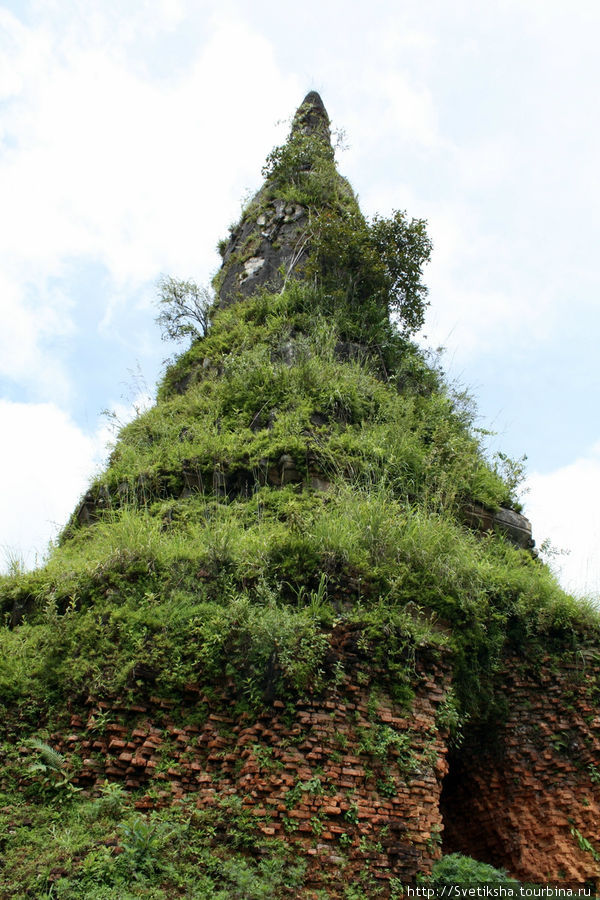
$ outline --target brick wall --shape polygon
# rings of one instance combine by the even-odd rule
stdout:
[[[136,806],[144,812],[186,796],[205,808],[235,794],[256,818],[256,827],[267,838],[279,838],[291,843],[309,863],[309,887],[327,887],[331,897],[344,895],[339,870],[344,862],[344,883],[366,868],[384,887],[391,877],[410,884],[418,873],[428,873],[442,846],[445,852],[459,852],[504,868],[522,881],[598,881],[600,852],[600,666],[582,656],[557,662],[547,659],[537,668],[520,658],[510,659],[498,680],[496,719],[467,729],[463,745],[447,754],[447,734],[436,726],[436,715],[447,694],[450,679],[448,663],[422,653],[413,676],[414,699],[409,709],[393,701],[391,686],[353,646],[350,635],[338,635],[337,650],[348,674],[325,694],[292,705],[276,700],[257,718],[240,711],[239,696],[230,683],[209,694],[190,683],[178,702],[151,696],[137,702],[93,698],[71,711],[69,725],[51,736],[50,743],[67,755],[77,784],[93,792],[106,777],[136,791]]]
[[[69,728],[51,735],[50,744],[65,753],[76,773],[74,783],[93,791],[105,778],[122,782],[127,788],[138,791],[137,807],[144,811],[185,797],[194,798],[199,806],[207,806],[234,794],[240,797],[266,838],[277,837],[293,843],[309,863],[309,887],[334,889],[340,877],[340,862],[345,862],[344,883],[365,868],[385,887],[390,878],[411,882],[418,872],[428,872],[440,852],[442,822],[438,803],[446,767],[446,735],[435,728],[436,711],[445,696],[449,676],[440,663],[421,658],[414,678],[415,696],[409,709],[394,702],[370,664],[353,652],[350,634],[342,648],[346,672],[353,673],[325,695],[290,706],[276,700],[257,720],[239,711],[239,696],[224,689],[219,696],[208,696],[191,684],[178,704],[155,696],[136,704],[90,698],[84,708],[72,709]]]

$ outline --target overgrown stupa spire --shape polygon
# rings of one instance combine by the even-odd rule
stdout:
[[[356,202],[348,182],[337,173],[331,141],[330,120],[321,97],[316,91],[310,91],[295,112],[287,141],[268,155],[264,169],[265,183],[246,207],[238,224],[231,229],[229,240],[221,242],[222,267],[215,280],[218,304],[224,307],[266,285],[278,291],[291,275],[301,273],[310,249],[310,222],[324,206],[330,207],[341,200],[345,204],[351,203],[356,209]]]
[[[306,135],[308,134],[319,133],[331,144],[330,120],[326,109],[322,99],[319,93],[315,91],[311,91],[306,96],[296,112],[292,124],[292,133],[299,132]]]

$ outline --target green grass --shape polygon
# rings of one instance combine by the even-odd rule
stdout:
[[[106,796],[115,785],[108,785],[97,799],[78,798],[59,805],[55,797],[46,797],[32,805],[13,795],[0,794],[0,837],[3,847],[3,864],[0,868],[0,897],[22,900],[29,897],[69,900],[124,900],[141,897],[157,900],[185,897],[195,900],[229,900],[236,897],[260,900],[301,897],[305,867],[282,842],[265,838],[257,828],[254,817],[243,809],[240,799],[233,796],[209,809],[197,810],[192,802],[144,815],[134,811],[132,796],[127,796],[117,804],[106,804]]]
[[[519,889],[519,882],[507,876],[505,871],[463,855],[458,853],[445,856],[435,863],[431,877],[426,881],[427,885],[438,891],[463,885],[476,886],[481,884],[503,886],[508,889]]]
[[[141,687],[135,670],[141,659],[152,686],[168,693],[180,690],[187,681],[236,677],[254,702],[259,704],[268,661],[275,652],[278,662],[278,692],[283,696],[324,689],[331,674],[324,662],[330,629],[345,622],[360,625],[384,668],[395,669],[394,648],[425,641],[440,644],[439,632],[425,623],[438,621],[452,628],[445,641],[455,656],[457,690],[465,710],[477,708],[505,650],[520,645],[571,650],[597,634],[597,613],[562,592],[547,569],[525,552],[496,537],[481,538],[465,529],[452,516],[405,504],[385,488],[355,488],[342,484],[324,496],[288,489],[262,489],[251,499],[220,503],[199,496],[190,498],[166,525],[162,504],[150,509],[121,508],[93,526],[80,529],[56,551],[44,570],[4,581],[2,592],[7,606],[26,592],[35,600],[28,624],[0,630],[0,697],[3,705],[55,702],[89,691],[112,694]]]
[[[32,573],[17,573],[0,581],[0,607],[7,621],[24,616],[21,626],[0,631],[0,701],[6,709],[30,700],[32,710],[88,689],[111,693],[139,688],[137,670],[141,658],[154,688],[174,693],[188,680],[208,681],[234,670],[255,704],[260,700],[266,662],[276,645],[280,694],[324,688],[330,675],[323,663],[332,623],[346,621],[365,628],[386,665],[398,673],[402,667],[386,650],[394,641],[403,646],[415,641],[415,621],[431,623],[426,640],[439,644],[438,620],[447,631],[446,641],[455,658],[458,697],[465,713],[486,704],[489,684],[507,648],[524,645],[572,650],[596,634],[597,614],[563,593],[548,570],[525,551],[515,549],[498,536],[474,534],[462,525],[461,510],[470,501],[492,508],[516,502],[514,487],[488,462],[472,427],[473,412],[443,384],[439,373],[413,345],[389,331],[388,363],[382,371],[378,345],[367,345],[359,359],[340,357],[338,326],[319,312],[319,293],[296,282],[280,295],[260,294],[214,315],[211,329],[167,372],[156,406],[123,429],[106,471],[90,489],[99,501],[96,523],[83,527],[73,518],[45,566]],[[296,483],[281,487],[272,483],[283,455],[294,462]],[[324,491],[310,488],[315,473],[330,487]],[[179,394],[173,386],[186,376],[188,388]],[[317,605],[310,599],[320,586],[327,585]],[[417,618],[404,610],[419,609]]]
[[[471,416],[446,389],[434,389],[437,379],[415,347],[396,336],[397,371],[382,376],[380,354],[366,348],[363,359],[342,360],[337,350],[340,336],[334,324],[314,312],[301,314],[303,332],[294,322],[294,310],[311,302],[297,283],[281,296],[262,295],[244,302],[241,315],[233,319],[231,308],[217,313],[208,336],[197,341],[167,374],[156,406],[123,429],[107,470],[91,489],[109,507],[135,502],[145,504],[156,498],[178,497],[189,482],[210,494],[218,475],[230,491],[253,492],[285,453],[293,458],[301,477],[316,472],[327,478],[387,484],[398,497],[449,509],[473,500],[494,509],[517,501],[509,487],[487,462],[470,428]],[[173,386],[185,379],[185,393],[173,392]],[[420,372],[418,387],[410,381]]]
[[[344,596],[343,615],[351,621],[385,622],[411,603],[450,626],[465,703],[477,701],[480,679],[494,672],[510,632],[512,640],[564,639],[569,646],[596,624],[592,611],[563,594],[548,571],[524,551],[515,550],[498,537],[473,535],[460,524],[461,505],[474,500],[493,508],[511,501],[510,488],[487,462],[470,427],[472,417],[452,397],[413,346],[398,338],[398,370],[382,377],[371,358],[344,361],[337,357],[335,325],[314,314],[306,320],[307,289],[295,284],[282,296],[263,294],[218,314],[207,337],[196,342],[175,368],[192,374],[199,359],[223,357],[218,368],[207,368],[181,395],[165,389],[175,376],[168,372],[158,405],[123,429],[107,470],[91,490],[105,501],[98,523],[84,528],[72,522],[44,568],[1,579],[0,604],[6,615],[24,608],[27,620],[20,628],[1,632],[0,699],[6,706],[29,697],[57,700],[89,683],[94,690],[113,692],[136,686],[136,662],[144,656],[159,688],[175,690],[192,677],[215,677],[225,647],[239,665],[246,683],[259,684],[267,650],[246,656],[246,647],[271,646],[258,623],[265,616],[281,638],[282,656],[291,660],[300,648],[291,637],[300,635],[307,658],[305,667],[281,666],[288,688],[300,692],[307,683],[321,684],[322,632],[340,612],[339,600],[323,604],[315,617],[297,599],[327,577],[330,596]],[[260,484],[284,452],[292,458],[302,479],[315,470],[332,485],[327,492],[314,492],[303,483],[282,488]],[[237,471],[247,475],[241,495],[214,496],[215,471],[231,477]],[[295,334],[292,363],[280,360],[280,347]],[[299,334],[286,318],[297,310],[307,331]],[[184,498],[185,472],[194,474],[196,491]],[[225,628],[230,617],[243,623],[233,635]]]

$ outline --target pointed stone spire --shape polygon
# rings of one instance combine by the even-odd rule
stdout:
[[[233,229],[229,240],[222,248],[222,267],[215,280],[218,305],[225,306],[263,286],[279,291],[290,276],[300,274],[309,251],[309,214],[319,203],[306,201],[307,189],[313,171],[328,172],[324,179],[331,182],[330,196],[343,196],[355,202],[351,187],[335,170],[333,150],[331,144],[330,120],[320,95],[312,90],[306,96],[294,115],[288,141],[267,159],[268,179],[246,208],[238,225]]]
[[[302,103],[296,112],[292,124],[292,133],[299,131],[304,134],[312,134],[319,131],[327,141],[331,144],[330,120],[321,97],[318,92],[312,91],[307,94]]]

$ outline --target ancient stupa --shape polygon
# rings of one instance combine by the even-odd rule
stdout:
[[[10,874],[0,874],[0,896],[29,896],[32,883],[69,897],[102,890],[121,896],[280,897],[398,897],[446,855],[458,853],[530,882],[595,883],[600,861],[600,647],[597,615],[564,593],[534,552],[530,524],[521,513],[513,485],[488,461],[464,410],[412,337],[422,322],[426,303],[421,273],[430,251],[424,223],[397,212],[387,219],[364,220],[350,185],[337,172],[327,112],[318,93],[309,93],[293,118],[289,139],[266,160],[264,184],[220,246],[222,258],[208,329],[197,321],[191,345],[166,371],[154,407],[123,428],[104,472],[89,488],[44,568],[0,581],[0,605],[6,620],[0,657],[4,852]],[[57,841],[61,826],[78,835],[76,851]]]

